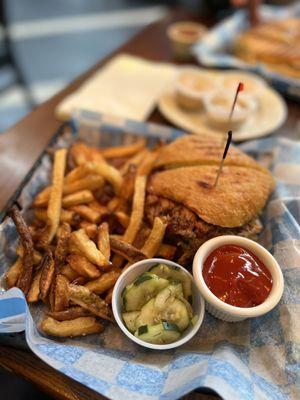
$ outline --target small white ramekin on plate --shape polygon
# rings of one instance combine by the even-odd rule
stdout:
[[[232,322],[241,321],[247,318],[251,318],[260,316],[272,310],[278,303],[282,296],[284,285],[283,275],[280,267],[274,257],[263,247],[257,243],[247,238],[236,236],[227,235],[213,238],[204,243],[198,250],[194,258],[193,265],[193,273],[194,279],[198,288],[206,302],[206,308],[208,312],[217,318],[225,321]],[[211,292],[204,280],[202,273],[202,269],[205,261],[212,252],[223,245],[236,245],[251,251],[261,260],[268,269],[272,275],[273,285],[270,293],[263,303],[257,306],[247,308],[237,307],[233,306],[222,301]]]
[[[140,261],[134,264],[121,274],[114,287],[112,299],[112,308],[115,319],[119,327],[127,337],[136,343],[144,347],[157,350],[166,350],[181,346],[192,338],[196,334],[200,327],[204,318],[205,306],[204,301],[198,290],[191,274],[184,268],[178,264],[168,260],[155,258]],[[172,343],[162,345],[149,343],[141,340],[132,334],[126,327],[122,318],[122,292],[124,288],[142,274],[158,263],[162,263],[172,267],[178,267],[188,274],[192,281],[193,285],[193,306],[194,314],[198,316],[198,318],[195,324],[185,330],[179,340]]]
[[[204,99],[209,95],[215,92],[218,88],[218,82],[219,78],[215,75],[205,70],[195,67],[190,66],[186,66],[181,68],[178,74],[177,79],[175,83],[175,93],[177,102],[179,106],[186,110],[193,111],[197,111],[203,107]],[[197,88],[197,82],[201,85]]]
[[[234,112],[229,122],[229,118],[230,110],[232,105],[233,97],[228,91],[223,90],[219,90],[207,95],[204,99],[204,105],[206,113],[207,119],[211,126],[227,129],[232,128],[237,128],[247,121],[248,118],[257,110],[258,104],[256,97],[250,93],[241,93],[238,97]],[[225,104],[220,104],[217,102],[225,102]]]

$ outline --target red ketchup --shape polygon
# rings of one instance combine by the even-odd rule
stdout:
[[[237,307],[253,307],[263,303],[268,296],[272,288],[272,277],[269,271],[259,258],[250,251],[235,245],[224,245],[214,250],[205,261],[202,272],[205,283],[214,295],[224,302]]]

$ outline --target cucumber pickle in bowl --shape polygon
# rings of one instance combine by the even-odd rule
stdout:
[[[196,334],[202,322],[204,314],[204,302],[196,287],[191,274],[178,264],[165,259],[146,259],[134,264],[119,277],[114,289],[112,303],[113,312],[116,320],[122,331],[131,339],[142,346],[154,349],[170,349],[184,344]]]

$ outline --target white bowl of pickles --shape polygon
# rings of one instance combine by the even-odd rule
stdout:
[[[190,273],[183,267],[169,260],[154,258],[137,262],[122,273],[115,285],[112,300],[113,314],[118,325],[125,335],[138,344],[145,347],[158,350],[165,350],[181,346],[194,336],[202,324],[205,308],[204,301],[199,292]]]

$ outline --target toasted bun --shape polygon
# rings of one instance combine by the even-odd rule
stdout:
[[[185,137],[179,139],[163,149],[158,161],[158,165],[171,168],[166,170],[153,173],[149,180],[147,189],[149,193],[170,199],[179,203],[190,209],[207,223],[230,228],[242,226],[258,215],[262,210],[274,186],[274,180],[269,172],[257,164],[254,160],[235,148],[231,149],[230,161],[226,159],[217,187],[213,187],[223,150],[222,146],[219,153],[212,147],[213,143],[209,141],[202,142],[205,150],[201,150],[200,141]],[[194,152],[203,157],[194,158],[199,164],[191,166],[179,166],[192,164],[191,158],[187,157],[188,152],[193,157],[192,144],[194,144]],[[164,165],[162,160],[167,161]]]
[[[163,147],[160,152],[156,163],[155,168],[160,169],[164,169],[175,168],[183,166],[204,165],[219,165],[221,159],[223,154],[225,143],[223,139],[213,137],[189,135],[185,135],[174,141],[168,145]],[[249,167],[255,169],[264,169],[256,161],[232,145],[228,152],[226,160],[226,165]]]

